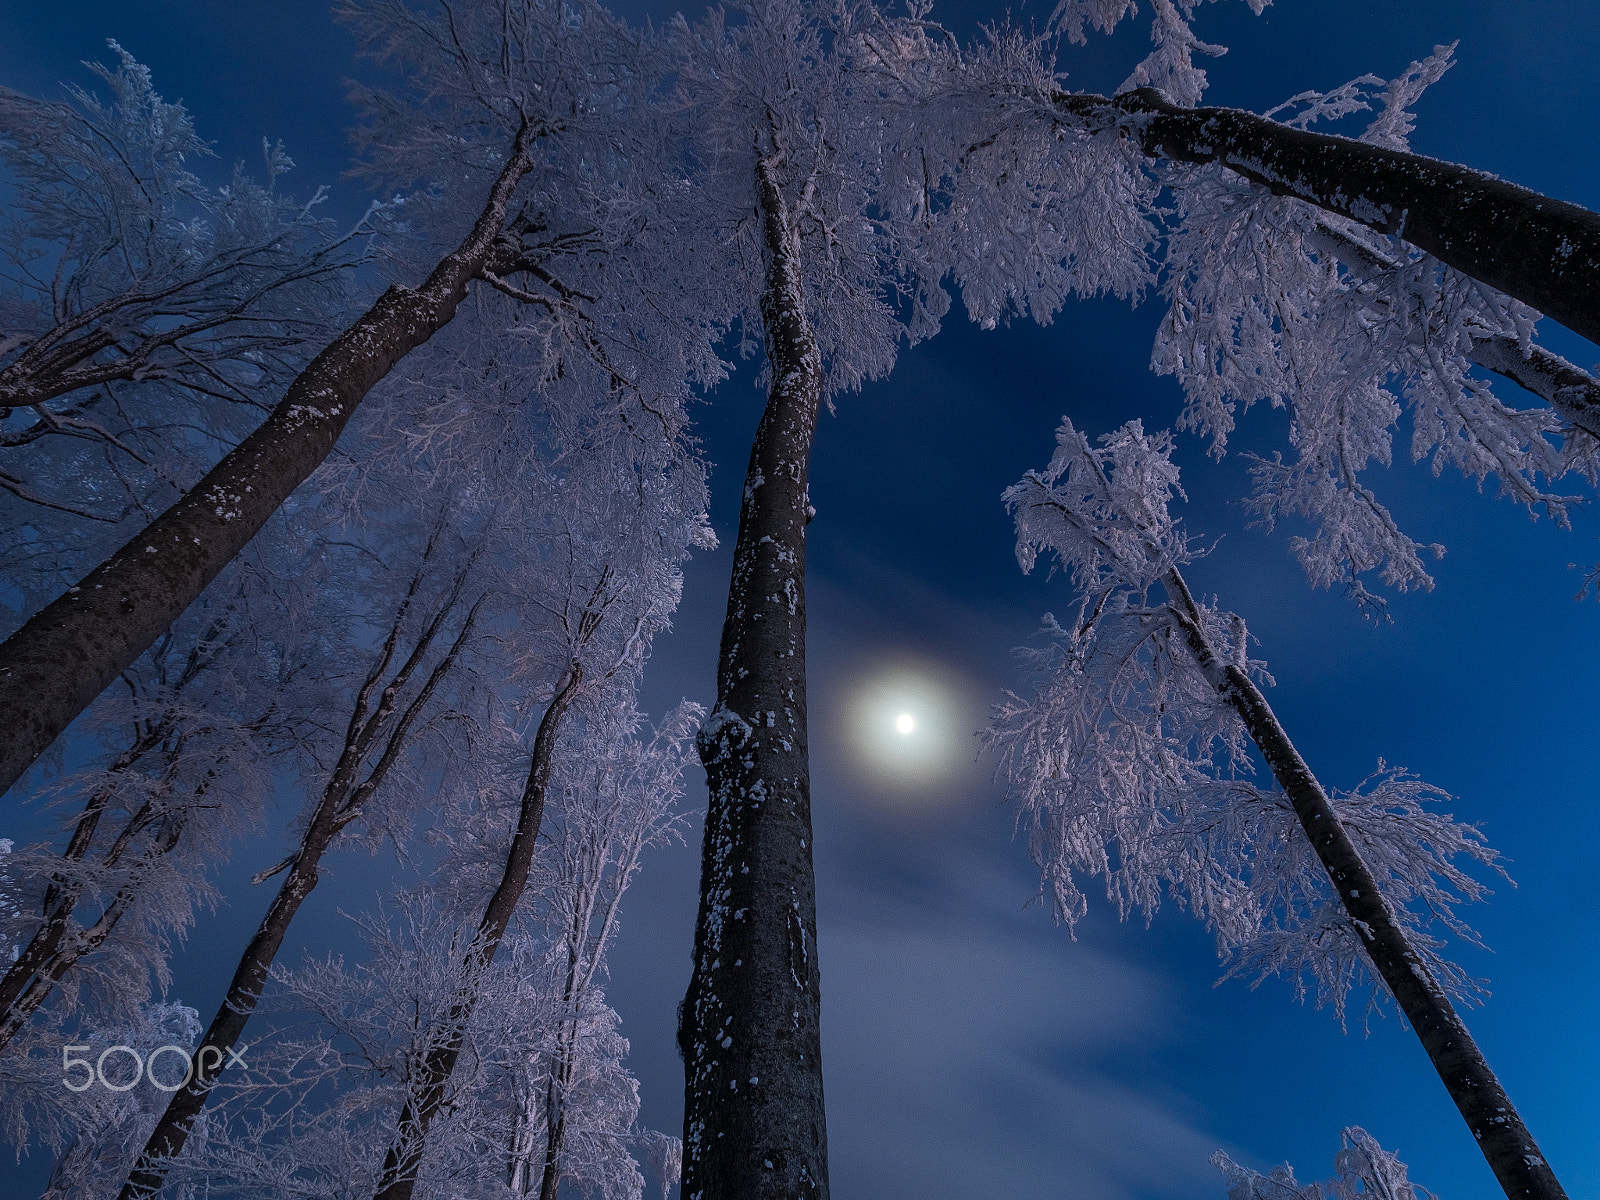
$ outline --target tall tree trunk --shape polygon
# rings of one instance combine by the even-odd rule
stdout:
[[[1218,695],[1235,709],[1293,807],[1373,965],[1409,1021],[1509,1200],[1566,1200],[1566,1194],[1442,988],[1412,946],[1325,793],[1274,714],[1261,691],[1242,668],[1219,657],[1204,635],[1200,611],[1179,571],[1172,569],[1163,578],[1192,654]]]
[[[548,1122],[544,1165],[539,1192],[539,1200],[556,1200],[561,1176],[560,1164],[566,1126],[565,1106],[560,1106],[558,1115]],[[555,1088],[552,1083],[551,1100],[555,1100]]]
[[[1586,338],[1600,344],[1600,215],[1459,165],[1328,134],[1297,129],[1243,110],[1213,107],[1185,109],[1171,103],[1155,88],[1140,88],[1113,98],[1055,93],[1055,108],[1076,125],[1086,119],[1121,126],[1146,155],[1193,163],[1219,163],[1278,194],[1297,198],[1387,234],[1397,235],[1453,267],[1542,311]]]
[[[451,320],[468,287],[493,260],[515,188],[532,165],[530,146],[539,131],[524,124],[469,236],[441,261],[419,289],[392,285],[372,308],[330,344],[298,375],[268,419],[168,510],[0,645],[0,792],[10,787],[53,740],[190,605],[330,452],[360,401],[407,353],[421,345]]]
[[[679,1038],[686,1069],[683,1195],[686,1200],[826,1200],[828,1192],[807,742],[804,596],[809,457],[822,391],[822,362],[804,310],[798,245],[779,185],[775,158],[758,164],[758,191],[768,262],[762,305],[772,383],[747,470],[719,663],[717,704],[698,738],[709,789],[692,978],[681,1014]]]
[[[160,1190],[173,1160],[181,1153],[193,1126],[251,1017],[277,952],[298,909],[317,884],[320,856],[339,828],[335,806],[324,803],[317,810],[288,875],[243,954],[223,1000],[192,1059],[193,1071],[188,1083],[173,1094],[122,1190],[119,1200],[145,1200]]]
[[[579,920],[586,931],[590,912],[586,907],[574,914],[574,927],[568,931],[568,971],[564,984],[562,1000],[563,1015],[546,1089],[545,1116],[545,1151],[539,1191],[540,1200],[556,1200],[561,1174],[562,1156],[566,1127],[566,1100],[574,1068],[579,1017],[577,1013],[580,963]],[[584,980],[582,990],[586,992],[591,971]],[[603,946],[596,951],[595,964],[603,950]]]
[[[342,753],[312,813],[298,849],[292,857],[256,877],[258,883],[287,866],[287,876],[242,956],[223,1000],[191,1060],[192,1074],[186,1085],[173,1093],[121,1192],[119,1200],[146,1200],[160,1190],[173,1161],[178,1157],[215,1084],[230,1060],[253,1012],[290,924],[318,882],[320,859],[342,829],[358,816],[362,805],[376,792],[404,745],[413,724],[470,637],[478,607],[473,605],[452,645],[394,721],[401,694],[458,601],[466,578],[463,570],[401,666],[386,680],[405,618],[426,571],[426,556],[396,614],[391,630],[355,702]],[[388,734],[376,761],[364,780],[357,781],[363,764],[385,730]],[[375,694],[379,697],[376,709],[367,707]]]
[[[476,938],[462,966],[462,993],[448,1011],[444,1040],[428,1052],[399,1117],[396,1134],[387,1152],[374,1200],[410,1200],[432,1121],[443,1104],[477,1000],[477,991],[472,981],[491,965],[509,922],[527,885],[543,815],[555,747],[561,724],[577,695],[583,679],[582,664],[575,658],[564,673],[536,733],[529,773],[522,798],[517,828],[501,879],[480,918]],[[586,612],[579,641],[586,641],[599,617]]]

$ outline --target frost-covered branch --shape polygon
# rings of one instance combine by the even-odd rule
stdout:
[[[1580,373],[1534,346],[1531,333],[1538,314],[1431,256],[1302,202],[1274,195],[1213,164],[1168,170],[1177,205],[1164,285],[1169,305],[1152,360],[1157,370],[1179,377],[1188,401],[1179,424],[1210,437],[1216,454],[1223,452],[1239,412],[1260,401],[1291,408],[1293,460],[1256,459],[1252,506],[1269,529],[1287,515],[1309,519],[1316,531],[1290,543],[1315,586],[1343,585],[1364,607],[1381,608],[1360,577],[1373,570],[1398,589],[1433,586],[1423,560],[1443,550],[1411,539],[1362,477],[1368,467],[1392,462],[1394,428],[1403,409],[1411,411],[1411,458],[1430,459],[1435,474],[1452,465],[1481,484],[1493,476],[1501,493],[1564,524],[1575,497],[1554,491],[1550,483],[1574,467],[1592,476],[1593,437],[1568,429],[1550,409],[1516,410],[1501,402],[1471,368],[1478,363],[1536,382],[1562,415],[1580,414],[1586,395]],[[1285,105],[1279,119],[1290,129],[1376,107],[1360,144],[1404,149],[1414,99],[1449,67],[1449,48],[1442,48],[1387,85],[1366,76],[1328,94],[1306,93]]]
[[[0,444],[11,452],[12,469],[31,483],[10,489],[25,500],[114,514],[132,498],[145,499],[161,478],[140,477],[130,496],[96,461],[89,446],[59,444],[58,434],[111,447],[142,467],[153,452],[181,460],[155,431],[177,415],[194,419],[212,445],[233,446],[245,433],[238,420],[253,413],[256,391],[284,387],[331,332],[352,294],[351,269],[363,260],[372,229],[366,219],[342,236],[314,213],[323,193],[300,205],[277,192],[277,179],[293,165],[281,146],[263,145],[267,184],[262,186],[236,167],[229,185],[212,190],[191,172],[210,152],[181,105],[165,102],[154,90],[149,70],[112,42],[116,67],[90,67],[111,92],[109,103],[74,87],[67,102],[49,102],[0,88],[0,168],[16,197],[0,224],[0,275],[9,285],[0,306]]]
[[[1265,1175],[1237,1163],[1220,1150],[1210,1160],[1224,1176],[1228,1200],[1404,1200],[1435,1200],[1434,1195],[1408,1179],[1408,1169],[1395,1152],[1384,1150],[1377,1140],[1360,1127],[1352,1126],[1341,1130],[1341,1147],[1334,1159],[1334,1176],[1325,1181],[1302,1184],[1295,1177],[1292,1167],[1286,1162]]]
[[[1314,132],[1232,108],[1182,108],[1153,88],[1143,87],[1112,98],[1057,92],[1048,101],[1068,124],[1122,130],[1148,156],[1174,162],[1222,165],[1276,195],[1298,199],[1387,235],[1397,236],[1455,269],[1554,318],[1595,342],[1600,336],[1600,215],[1476,171],[1385,145]]]

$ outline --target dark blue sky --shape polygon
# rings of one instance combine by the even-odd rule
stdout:
[[[1047,459],[1061,414],[1097,434],[1133,416],[1163,427],[1178,413],[1177,387],[1146,369],[1157,309],[1096,302],[1071,305],[1053,324],[982,333],[958,321],[822,424],[814,463],[811,598],[815,780],[825,1047],[835,1194],[842,1200],[1218,1197],[1223,1189],[1204,1159],[1217,1146],[1260,1168],[1288,1158],[1305,1179],[1327,1174],[1341,1124],[1363,1124],[1445,1200],[1488,1200],[1499,1191],[1413,1038],[1393,1017],[1343,1035],[1330,1015],[1295,1005],[1285,983],[1218,986],[1209,936],[1178,912],[1123,927],[1099,904],[1074,942],[1031,907],[1035,876],[980,763],[919,804],[890,803],[845,752],[841,716],[852,693],[887,664],[915,660],[957,677],[975,708],[1017,679],[1009,651],[1066,600],[1061,581],[1019,575],[1000,490]],[[1518,882],[1469,915],[1495,952],[1459,951],[1495,994],[1467,1019],[1572,1196],[1600,1194],[1600,1036],[1595,1026],[1600,910],[1595,884],[1599,607],[1573,603],[1577,562],[1600,560],[1600,528],[1590,511],[1563,532],[1455,479],[1402,463],[1370,480],[1415,535],[1448,546],[1434,593],[1394,599],[1394,624],[1374,629],[1337,597],[1309,592],[1279,535],[1244,528],[1242,460],[1211,464],[1191,438],[1181,443],[1192,531],[1223,539],[1193,580],[1246,616],[1279,683],[1269,697],[1325,784],[1349,788],[1382,756],[1455,793],[1454,813],[1482,824]],[[1600,210],[1600,14],[1585,4],[1475,0],[1281,0],[1260,19],[1227,0],[1203,14],[1201,36],[1233,47],[1211,70],[1210,101],[1257,108],[1370,71],[1390,77],[1438,43],[1459,39],[1458,64],[1422,101],[1414,146]],[[254,157],[263,134],[287,141],[300,187],[332,182],[337,212],[358,215],[367,197],[345,180],[343,77],[363,70],[320,0],[64,2],[0,6],[0,82],[49,94],[113,35],[150,66],[164,95],[184,99],[223,160]],[[629,901],[610,992],[632,1040],[649,1124],[676,1132],[682,1081],[672,1043],[673,1011],[688,976],[698,845],[654,855]],[[693,562],[683,611],[652,664],[647,698],[658,713],[684,693],[709,702],[740,477],[761,400],[745,370],[701,411],[724,549]],[[209,1015],[227,967],[268,897],[233,887],[229,906],[196,928],[174,992]],[[302,916],[295,936],[319,951],[344,935],[334,909],[362,904],[383,873],[367,861],[342,863]],[[1069,59],[1073,86],[1112,89],[1143,52],[1143,18]],[[1245,421],[1239,448],[1281,447],[1284,415],[1258,410]],[[934,10],[964,35],[999,8],[967,0]],[[1542,340],[1586,365],[1600,350],[1548,325]],[[234,879],[272,856],[254,846],[239,851]]]

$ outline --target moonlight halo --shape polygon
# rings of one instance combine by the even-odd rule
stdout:
[[[839,719],[852,763],[878,798],[899,805],[945,804],[953,800],[977,749],[973,734],[978,726],[980,706],[971,699],[973,688],[948,669],[932,663],[898,659],[868,667],[849,685]]]

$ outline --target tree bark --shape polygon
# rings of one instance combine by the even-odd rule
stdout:
[[[773,382],[747,469],[719,666],[717,705],[698,737],[709,788],[692,980],[681,1012],[679,1036],[686,1072],[683,1195],[687,1200],[825,1200],[828,1194],[807,735],[804,584],[809,456],[823,388],[820,356],[804,309],[798,246],[779,185],[775,159],[758,164],[758,190],[768,262],[761,305]]]
[[[1600,382],[1587,372],[1555,354],[1536,345],[1529,346],[1526,356],[1516,339],[1507,335],[1474,337],[1470,358],[1475,364],[1505,377],[1544,399],[1561,418],[1593,437],[1600,438]]]
[[[1447,996],[1409,941],[1321,786],[1289,738],[1259,688],[1240,666],[1222,661],[1205,638],[1200,611],[1175,567],[1163,577],[1175,613],[1198,665],[1219,696],[1235,709],[1294,809],[1373,965],[1417,1035],[1509,1200],[1566,1200],[1566,1194]]]
[[[560,1164],[566,1126],[565,1114],[563,1110],[554,1120],[547,1123],[548,1128],[544,1164],[539,1192],[539,1200],[556,1200],[561,1176]],[[555,1089],[552,1085],[551,1100],[555,1099]]]
[[[583,667],[574,658],[561,679],[536,733],[529,773],[522,798],[517,828],[501,879],[480,920],[476,938],[462,966],[463,992],[450,1008],[445,1024],[446,1038],[428,1052],[399,1117],[396,1136],[389,1146],[373,1200],[411,1200],[431,1123],[443,1104],[478,996],[471,980],[491,965],[509,922],[526,888],[542,820],[555,747],[561,724],[577,695],[583,679]],[[586,631],[580,631],[580,643],[594,627],[589,623]]]
[[[293,382],[268,419],[167,511],[0,645],[0,792],[10,787],[53,740],[190,605],[330,452],[360,401],[407,353],[420,346],[452,319],[471,282],[492,262],[516,186],[531,167],[530,145],[539,132],[524,124],[470,234],[457,249],[442,259],[419,289],[391,285],[372,308],[323,350]]]
[[[1407,241],[1466,274],[1528,304],[1590,340],[1600,343],[1600,215],[1459,165],[1328,134],[1296,129],[1243,110],[1209,107],[1186,109],[1172,104],[1155,88],[1140,88],[1113,98],[1058,92],[1051,98],[1057,111],[1077,125],[1087,120],[1121,126],[1146,155],[1193,163],[1219,163],[1279,195],[1291,196]]]
[[[286,865],[289,873],[245,950],[223,1000],[191,1060],[192,1072],[188,1083],[172,1095],[120,1194],[119,1200],[146,1200],[161,1189],[172,1162],[177,1158],[250,1019],[291,922],[318,882],[320,859],[343,828],[355,819],[397,758],[412,725],[469,638],[478,608],[474,604],[455,640],[389,730],[382,752],[364,780],[356,782],[364,761],[396,713],[400,695],[458,601],[466,576],[461,573],[404,662],[378,693],[378,687],[393,660],[402,624],[426,569],[426,558],[415,576],[376,661],[356,699],[343,750],[292,858],[255,878],[258,883]],[[376,691],[380,697],[376,709],[367,708]]]

